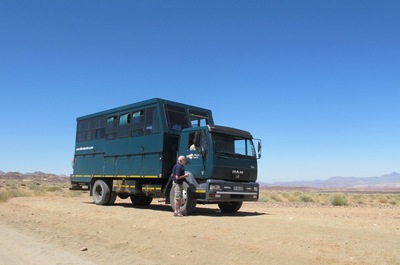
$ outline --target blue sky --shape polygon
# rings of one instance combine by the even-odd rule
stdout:
[[[399,114],[400,82],[400,1],[339,1],[289,1],[102,1],[6,0],[0,2],[0,79],[2,119],[0,145],[0,170],[26,172],[41,171],[67,175],[72,173],[71,161],[73,157],[76,125],[76,117],[154,97],[158,97],[212,109],[216,124],[246,129],[263,141],[263,156],[259,161],[259,180],[265,182],[324,179],[334,176],[376,176],[400,170]]]

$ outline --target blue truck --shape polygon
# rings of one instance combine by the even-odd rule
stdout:
[[[221,211],[233,214],[240,209],[244,201],[257,201],[259,196],[259,186],[257,182],[257,159],[261,157],[261,140],[253,138],[250,132],[233,128],[215,125],[213,119],[211,110],[158,98],[154,98],[77,118],[77,124],[75,150],[73,161],[73,173],[70,177],[72,190],[89,190],[95,204],[100,205],[113,205],[117,198],[130,199],[133,204],[139,206],[149,206],[154,198],[161,198],[174,209],[174,193],[171,175],[172,169],[181,154],[187,158],[185,169],[189,176],[183,184],[182,212],[190,213],[194,211],[197,204],[217,204]]]

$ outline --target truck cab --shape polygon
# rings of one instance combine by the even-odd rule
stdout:
[[[179,154],[186,155],[187,163],[185,167],[186,171],[191,176],[187,179],[190,189],[186,192],[194,194],[187,194],[183,201],[186,205],[182,205],[189,213],[196,204],[187,200],[194,200],[198,203],[217,203],[221,210],[228,212],[235,212],[240,209],[243,201],[257,201],[259,194],[259,186],[256,182],[257,176],[257,159],[261,154],[261,141],[254,139],[249,132],[227,127],[212,125],[207,125],[202,127],[190,128],[182,130],[179,148]],[[254,145],[254,141],[258,142],[258,147],[257,152]]]

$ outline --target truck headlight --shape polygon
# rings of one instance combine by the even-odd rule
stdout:
[[[258,187],[254,187],[254,191],[258,191]]]
[[[221,186],[216,184],[211,184],[209,187],[210,190],[220,190],[221,188]]]

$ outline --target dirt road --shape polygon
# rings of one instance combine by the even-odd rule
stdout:
[[[296,206],[283,206],[278,204],[246,203],[237,215],[225,215],[219,212],[215,205],[201,206],[194,215],[183,217],[173,217],[169,206],[154,202],[147,209],[135,208],[126,200],[118,200],[114,206],[97,206],[93,204],[90,197],[34,197],[16,198],[0,204],[0,264],[197,264],[383,264],[400,264],[400,207],[335,207],[300,204]]]

